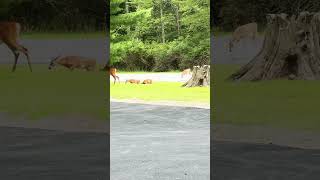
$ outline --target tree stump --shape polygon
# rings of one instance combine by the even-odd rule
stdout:
[[[186,83],[181,86],[183,87],[188,87],[205,86],[209,86],[210,84],[210,65],[206,65],[202,66],[194,66],[192,72],[192,76]]]
[[[230,76],[228,79],[235,81],[253,81],[279,79],[300,80],[320,80],[320,21],[320,13],[301,12],[298,16],[294,15],[290,17],[286,14],[267,14],[267,27],[262,48],[258,54],[247,64],[238,71]]]

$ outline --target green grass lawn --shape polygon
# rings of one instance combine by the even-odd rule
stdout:
[[[249,125],[270,126],[318,131],[320,128],[320,118],[319,114],[320,106],[320,81],[297,81],[279,80],[255,82],[239,82],[237,83],[224,81],[228,76],[239,68],[239,66],[233,65],[215,65],[213,93],[214,119],[213,119],[215,123],[226,123],[240,125]]]
[[[106,76],[105,72],[90,72],[78,71],[70,72],[61,68],[54,72],[47,69],[47,65],[33,65],[34,72],[29,72],[27,66],[28,65],[18,65],[15,73],[11,73],[11,65],[0,65],[0,81],[1,85],[0,92],[0,112],[8,113],[15,116],[25,116],[32,120],[40,119],[44,117],[57,117],[69,114],[92,116],[94,118],[105,120],[107,116],[107,109],[109,104],[106,100],[107,92]]]
[[[185,88],[181,87],[182,83],[168,82],[157,82],[148,85],[138,84],[127,84],[123,83],[119,84],[110,84],[110,93],[112,98],[121,99],[136,99],[148,101],[172,101],[191,102],[208,103],[209,105],[210,99],[210,88],[206,87]]]
[[[21,38],[24,39],[91,39],[106,38],[106,32],[90,32],[86,33],[82,32],[33,32],[29,33],[21,33]]]

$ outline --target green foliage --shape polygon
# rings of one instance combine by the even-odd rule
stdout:
[[[111,64],[124,70],[164,71],[168,71],[182,69],[196,65],[208,64],[210,60],[209,55],[210,44],[209,5],[209,0],[201,0],[197,1],[185,0],[134,0],[130,1],[126,0],[111,0],[111,32]]]

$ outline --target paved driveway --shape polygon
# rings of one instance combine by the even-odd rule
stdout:
[[[26,128],[4,127],[0,127],[0,167],[1,171],[0,175],[0,179],[7,180],[56,180],[61,179],[76,180],[106,180],[109,175],[108,170],[109,153],[108,142],[109,141],[108,134],[104,133],[69,132]]]
[[[210,110],[193,108],[160,106],[156,105],[130,104],[115,102],[111,102],[111,180],[162,180],[166,179],[183,180],[209,180],[210,162],[210,146],[209,142],[210,136],[209,128],[210,114]]]
[[[211,171],[212,173],[213,179],[218,180],[318,180],[320,176],[320,150],[311,150],[294,148],[284,147],[268,144],[257,144],[241,143],[221,141],[212,141],[211,157],[213,164]]]

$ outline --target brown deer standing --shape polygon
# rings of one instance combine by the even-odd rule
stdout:
[[[109,73],[114,79],[114,83],[115,85],[117,78],[119,83],[120,83],[120,79],[119,78],[116,74],[117,73],[117,69],[109,66],[107,63],[101,70],[102,71],[109,71]]]
[[[53,58],[51,61],[48,69],[50,70],[54,68],[57,64],[65,67],[72,71],[73,70],[76,68],[79,69],[84,69],[88,71],[94,71],[96,67],[96,60],[84,57],[76,56],[60,56]]]
[[[190,75],[191,73],[191,69],[189,68],[184,70],[183,70],[181,74],[181,78],[182,78],[186,75]]]
[[[21,27],[19,23],[15,22],[0,22],[0,45],[2,42],[6,44],[11,51],[13,52],[14,56],[14,64],[12,70],[12,72],[14,72],[16,68],[16,65],[21,51],[27,58],[29,68],[32,73],[32,69],[28,51],[28,49],[21,45],[16,42],[19,40],[20,36]]]
[[[231,52],[233,47],[235,43],[238,43],[241,39],[245,38],[250,37],[254,40],[256,38],[258,31],[257,23],[253,22],[254,23],[249,23],[238,27],[233,33],[232,35],[232,39],[229,42],[229,52]]]

